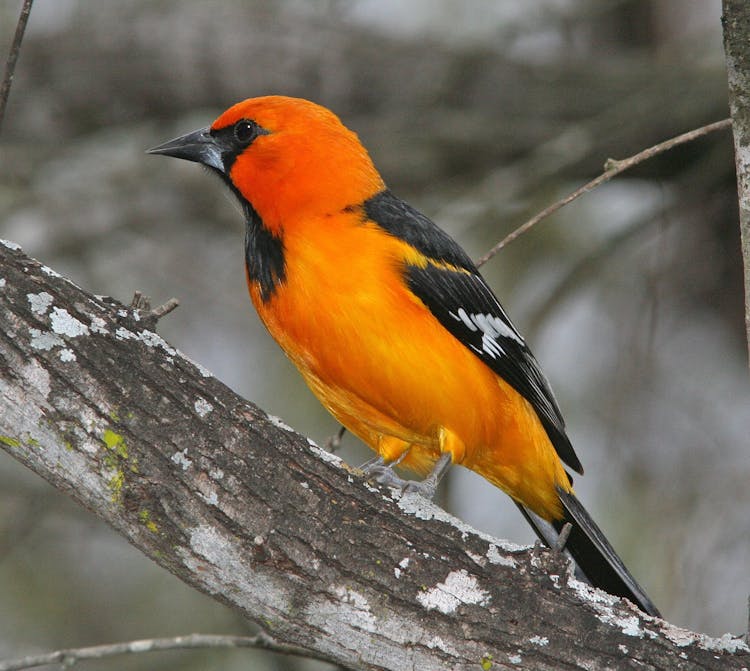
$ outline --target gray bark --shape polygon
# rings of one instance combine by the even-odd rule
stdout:
[[[322,657],[354,669],[393,669],[566,668],[739,669],[750,665],[748,646],[735,638],[711,639],[646,616],[630,604],[575,582],[563,557],[539,548],[518,548],[478,533],[418,497],[399,495],[365,483],[360,474],[236,394],[154,334],[154,320],[111,299],[92,296],[9,245],[0,245],[0,444],[10,454],[109,523],[140,550],[187,583],[242,612],[280,642],[303,647]]]
[[[724,41],[727,67],[730,112],[732,116],[738,191],[741,246],[744,265],[745,309],[746,336],[750,352],[750,5],[744,0],[723,0],[723,11]]]

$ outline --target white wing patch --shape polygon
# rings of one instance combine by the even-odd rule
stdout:
[[[526,346],[520,335],[510,323],[493,314],[485,313],[467,313],[463,307],[458,309],[457,313],[449,312],[450,316],[456,320],[462,322],[471,332],[482,331],[482,350],[493,359],[499,356],[505,356],[506,352],[497,338],[507,338],[512,340],[522,347]]]
[[[466,312],[464,308],[459,308],[457,315],[451,312],[451,316],[455,319],[461,321],[472,331],[476,331],[478,327],[477,326],[472,319]]]

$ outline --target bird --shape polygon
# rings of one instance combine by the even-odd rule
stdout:
[[[273,95],[248,98],[228,108],[210,125],[159,145],[147,151],[201,164],[220,177],[240,203],[246,226],[244,250],[247,287],[260,319],[326,409],[379,456],[367,473],[384,483],[432,496],[443,474],[454,463],[478,473],[511,497],[542,541],[553,547],[564,547],[589,583],[614,595],[627,598],[647,614],[659,616],[659,612],[575,495],[570,472],[584,473],[551,387],[527,344],[466,252],[441,227],[394,194],[387,186],[359,138],[328,108],[301,98]],[[396,464],[424,476],[422,481],[404,480],[391,469]]]

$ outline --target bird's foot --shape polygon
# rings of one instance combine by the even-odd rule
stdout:
[[[396,474],[392,467],[383,463],[384,464],[374,464],[365,470],[368,479],[373,480],[379,483],[399,490],[403,493],[408,493],[412,492],[420,495],[428,499],[433,499],[437,488],[437,483],[428,478],[422,481],[418,481],[405,479]]]
[[[362,469],[368,478],[392,488],[399,489],[403,493],[415,493],[429,500],[434,498],[439,483],[451,462],[451,455],[445,452],[440,458],[431,472],[425,479],[420,481],[403,479],[396,474],[393,468],[401,459],[391,464],[385,464],[383,458],[379,457],[363,465]]]

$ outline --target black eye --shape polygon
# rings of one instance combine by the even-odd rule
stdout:
[[[248,144],[257,137],[259,128],[257,124],[253,121],[244,119],[237,122],[234,127],[234,137],[240,144],[244,145]]]

